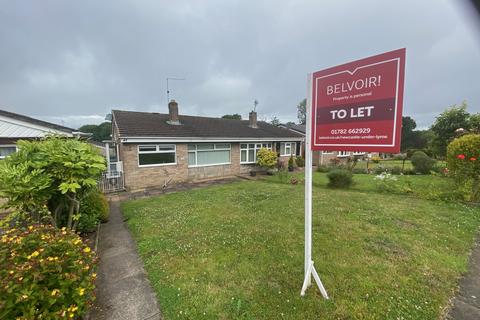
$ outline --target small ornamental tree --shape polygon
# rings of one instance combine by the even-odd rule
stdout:
[[[277,164],[277,156],[276,152],[266,148],[261,148],[257,153],[257,165],[258,165],[263,168],[268,169],[273,169]]]
[[[452,141],[447,148],[447,159],[448,175],[454,178],[457,185],[460,189],[465,191],[465,196],[466,200],[474,202],[480,201],[480,134],[467,134]]]
[[[18,152],[10,155],[0,162],[0,196],[7,198],[6,206],[38,222],[46,219],[55,226],[60,227],[65,226],[70,229],[76,229],[80,216],[80,200],[91,190],[96,188],[97,180],[105,169],[105,158],[91,145],[76,139],[57,136],[51,136],[38,141],[18,141]]]
[[[415,172],[423,174],[429,174],[433,168],[435,164],[435,160],[431,158],[425,153],[422,151],[416,151],[412,156],[410,160],[414,168]]]

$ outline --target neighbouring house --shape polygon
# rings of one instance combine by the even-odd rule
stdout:
[[[109,161],[108,169],[113,177],[117,174],[113,171],[122,172],[126,189],[133,190],[165,186],[173,183],[234,176],[248,173],[255,168],[257,150],[267,148],[278,152],[281,162],[287,162],[291,155],[301,154],[300,145],[305,138],[300,134],[257,120],[257,113],[252,111],[249,115],[249,120],[237,120],[207,117],[179,115],[177,102],[173,100],[168,104],[169,114],[115,110],[112,111],[112,141],[108,142],[109,146],[107,157]]]
[[[32,118],[30,117],[0,109],[0,160],[17,150],[16,144],[18,140],[29,140],[38,139],[50,134],[57,134],[69,137],[88,137],[90,134],[83,133],[71,128]],[[103,150],[103,146],[98,146]]]
[[[326,165],[330,164],[333,160],[331,159],[339,159],[341,160],[351,156],[363,156],[371,158],[372,157],[379,156],[379,153],[356,152],[346,151],[314,151],[312,155],[312,162],[314,166],[321,165]],[[299,124],[281,124],[278,126],[291,131],[300,134],[304,136],[306,135],[306,126]]]

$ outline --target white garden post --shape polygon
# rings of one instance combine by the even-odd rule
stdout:
[[[307,83],[308,89],[307,89],[306,112],[306,126],[305,149],[305,250],[304,273],[304,280],[300,295],[304,297],[306,289],[311,285],[311,277],[313,276],[319,288],[322,295],[325,299],[329,299],[326,291],[314,267],[314,263],[312,259],[312,166],[311,131],[312,121],[311,117],[312,81],[312,74],[308,75]]]

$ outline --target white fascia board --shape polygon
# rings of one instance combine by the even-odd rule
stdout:
[[[182,143],[205,142],[228,142],[232,143],[239,142],[278,142],[276,141],[286,142],[290,141],[295,142],[300,142],[305,139],[302,137],[268,138],[257,138],[253,137],[247,138],[207,138],[193,137],[189,138],[169,137],[121,137],[120,140],[123,143],[149,143],[172,142]]]
[[[66,135],[70,137],[73,136],[72,132],[67,131],[63,131],[35,124],[29,123],[31,122],[22,121],[8,117],[2,116],[0,114],[0,120],[16,125],[31,128],[42,131],[46,133],[53,133]]]

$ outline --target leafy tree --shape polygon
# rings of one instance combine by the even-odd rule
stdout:
[[[275,126],[279,126],[280,124],[280,120],[275,116],[274,115],[270,122],[271,124]]]
[[[433,147],[437,155],[444,157],[446,154],[447,145],[456,137],[456,130],[462,128],[466,130],[470,130],[470,114],[466,110],[467,106],[465,101],[460,106],[453,105],[439,115],[431,127],[431,129],[435,136],[433,143]]]
[[[83,196],[89,191],[96,188],[97,180],[106,167],[105,160],[92,145],[76,139],[55,136],[51,136],[39,141],[18,141],[19,150],[0,162],[0,196],[7,198],[6,206],[21,214],[18,218],[34,219],[38,222],[46,218],[56,227],[66,226],[71,229],[76,229],[80,216],[80,202]]]
[[[401,146],[401,150],[402,152],[411,148],[412,148],[413,143],[414,138],[415,140],[416,133],[414,130],[416,127],[416,123],[414,119],[409,116],[403,116],[402,119],[402,129]]]
[[[286,126],[290,126],[295,125],[295,123],[291,121],[290,121],[286,123]]]
[[[475,133],[480,133],[480,113],[475,113],[477,114],[472,114],[470,117],[470,130]]]
[[[305,124],[306,122],[306,99],[303,99],[297,106],[297,117],[300,125],[301,124]]]
[[[242,120],[242,118],[240,114],[234,113],[236,114],[227,114],[222,116],[223,119],[229,119],[238,120]]]
[[[92,135],[91,139],[98,142],[102,142],[104,140],[108,140],[110,139],[111,131],[111,122],[103,122],[102,124],[98,125],[93,124],[85,125],[79,128],[78,130],[82,132],[88,133],[92,133]]]

